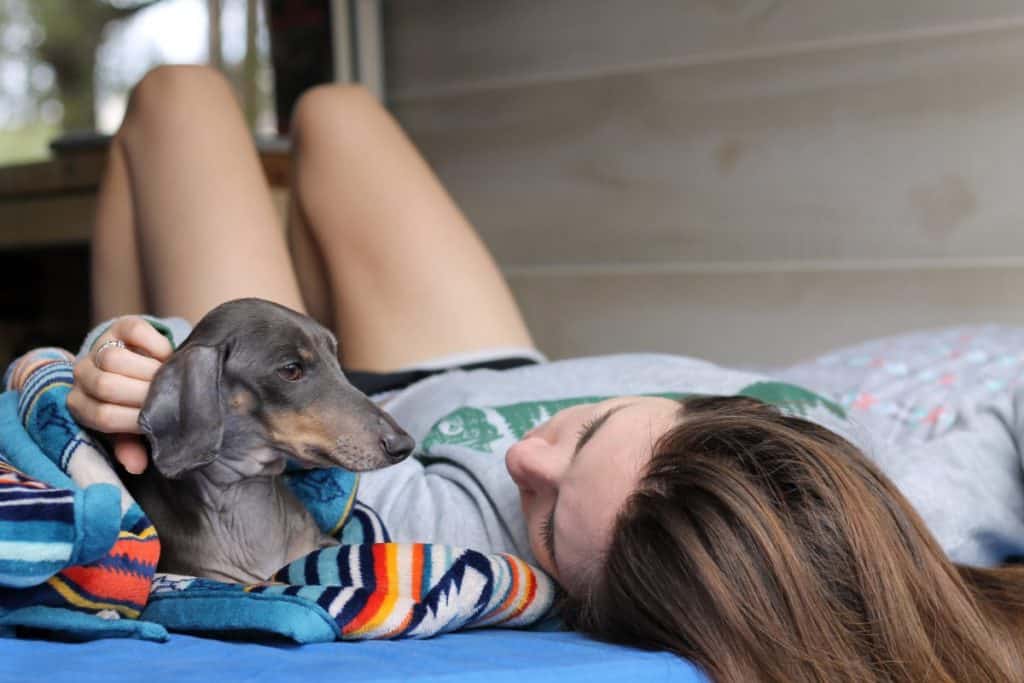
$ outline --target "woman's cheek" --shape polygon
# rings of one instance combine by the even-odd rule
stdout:
[[[529,525],[530,519],[530,514],[533,507],[535,496],[530,490],[519,489],[521,508],[525,520]]]

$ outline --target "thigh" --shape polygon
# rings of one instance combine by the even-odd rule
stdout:
[[[213,70],[196,67],[166,67],[150,73],[134,90],[126,119],[118,136],[126,160],[134,213],[134,224],[148,306],[155,315],[178,315],[194,322],[210,309],[226,300],[251,296],[265,298],[302,311],[303,305],[289,256],[281,220],[275,211],[251,136],[227,81]]]
[[[533,343],[511,292],[485,245],[392,117],[364,89],[341,86],[315,88],[298,102],[293,127],[296,148],[295,193],[310,233],[323,255],[324,272],[346,366],[384,372],[441,356],[493,348],[532,349]]]
[[[138,254],[132,198],[127,169],[120,139],[115,137],[109,146],[105,170],[97,195],[97,204],[90,244],[90,280],[91,318],[94,325],[119,315],[145,312],[148,308]]]

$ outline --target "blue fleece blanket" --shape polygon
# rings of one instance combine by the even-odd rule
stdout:
[[[244,585],[156,573],[160,537],[121,483],[103,450],[72,420],[65,403],[73,378],[71,353],[58,349],[39,349],[17,360],[5,374],[6,393],[0,394],[0,635],[11,635],[28,628],[82,641],[110,636],[165,640],[168,631],[283,636],[302,643],[334,640],[420,638],[457,630],[490,626],[519,627],[537,625],[550,615],[557,586],[542,572],[512,556],[430,544],[392,543],[374,511],[356,502],[357,476],[339,469],[290,473],[289,484],[324,530],[343,541],[340,546],[319,550],[286,566],[265,583]]]

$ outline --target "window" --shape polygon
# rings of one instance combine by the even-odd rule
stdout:
[[[68,131],[113,132],[120,123],[131,87],[152,67],[166,63],[206,63],[218,65],[233,81],[256,133],[272,133],[275,128],[269,46],[263,1],[253,0],[0,0],[0,165],[46,157],[50,140]],[[210,24],[219,24],[220,30],[211,34]]]

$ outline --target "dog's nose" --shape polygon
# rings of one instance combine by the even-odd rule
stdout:
[[[380,441],[381,447],[390,459],[396,462],[404,459],[412,452],[415,446],[415,440],[406,433],[394,433],[383,436]]]

